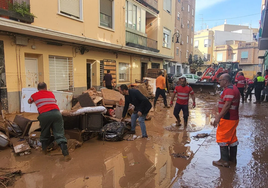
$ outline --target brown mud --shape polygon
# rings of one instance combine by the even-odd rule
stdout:
[[[217,111],[216,103],[218,96],[200,94],[197,98],[197,105],[195,109],[190,106],[190,114],[188,126],[184,129],[180,127],[173,130],[166,130],[167,127],[174,127],[175,119],[173,116],[173,108],[163,108],[163,103],[158,102],[155,112],[150,112],[151,120],[146,122],[147,131],[149,139],[140,138],[141,134],[139,126],[137,126],[136,131],[137,138],[130,141],[112,142],[106,142],[98,140],[94,138],[87,141],[79,148],[77,148],[70,153],[72,160],[64,163],[63,156],[51,154],[44,155],[38,150],[32,149],[31,155],[17,156],[8,148],[0,150],[0,168],[10,168],[24,172],[36,172],[29,174],[25,174],[15,182],[12,187],[21,188],[33,188],[37,187],[44,188],[50,187],[65,188],[83,187],[102,188],[139,187],[137,188],[170,187],[264,187],[268,184],[268,145],[267,136],[268,132],[267,111],[268,104],[257,106],[251,103],[247,103],[241,104],[240,111],[240,122],[237,129],[237,133],[240,144],[238,147],[238,162],[236,167],[226,168],[219,168],[212,165],[212,160],[219,160],[219,148],[215,141],[215,130],[210,124]],[[196,134],[207,133],[211,136],[204,138],[195,139]],[[36,114],[24,114],[27,118],[36,119]],[[15,117],[11,115],[7,117],[11,120]],[[38,124],[33,126],[38,128]]]

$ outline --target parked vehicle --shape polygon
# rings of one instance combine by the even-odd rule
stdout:
[[[195,74],[184,74],[181,76],[185,76],[187,80],[187,81],[190,85],[191,83],[195,83],[199,82],[201,78]],[[177,85],[177,81],[178,83],[180,77],[175,77],[173,81],[174,84]]]

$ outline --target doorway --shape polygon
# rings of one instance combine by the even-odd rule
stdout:
[[[142,81],[144,76],[145,77],[147,73],[148,66],[147,63],[142,63],[141,68],[141,79]]]
[[[87,68],[86,66],[87,74],[87,89],[91,88],[91,63],[87,63]]]
[[[39,81],[38,68],[38,62],[37,58],[25,58],[25,66],[26,82],[26,87],[33,88],[37,88],[37,85]]]

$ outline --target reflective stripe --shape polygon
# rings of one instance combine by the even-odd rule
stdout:
[[[218,104],[219,109],[220,108],[223,108],[224,104]]]
[[[178,95],[181,95],[188,96],[188,93],[178,93]]]
[[[240,143],[237,141],[231,144],[225,143],[227,142],[218,143],[219,146],[229,146],[234,147],[232,146],[236,146]]]
[[[56,102],[56,100],[52,98],[43,98],[41,99],[40,99],[34,102],[37,103],[35,104],[42,102],[50,102],[48,101]]]
[[[240,84],[244,84],[244,80],[240,81],[237,82]]]
[[[38,103],[37,108],[39,108],[45,105],[52,104],[56,104],[56,102],[44,102],[39,104]]]
[[[185,100],[189,98],[190,97],[182,97],[178,96],[179,99],[184,99]]]
[[[194,93],[195,92],[191,91],[190,94]]]
[[[225,95],[223,99],[228,98],[232,99],[233,97],[234,99],[234,95]]]

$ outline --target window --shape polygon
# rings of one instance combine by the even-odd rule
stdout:
[[[189,41],[189,36],[187,36],[187,45]]]
[[[176,54],[178,57],[179,53],[179,48],[176,48]]]
[[[126,27],[139,31],[143,33],[145,33],[146,23],[146,12],[142,8],[132,4],[131,2],[126,1],[125,19],[125,23]]]
[[[119,62],[119,81],[124,82],[129,81],[129,73],[130,75],[129,64],[127,63],[123,63]]]
[[[179,4],[181,1],[182,0],[178,0]]]
[[[195,54],[194,56],[194,60],[197,61],[198,59],[198,55]]]
[[[194,31],[193,25],[192,23],[191,30],[192,31]]]
[[[190,5],[188,5],[188,12],[190,12]]]
[[[73,90],[74,86],[73,79],[73,65],[72,58],[60,57],[53,56],[49,56],[49,76],[50,86],[50,90],[55,90],[68,91]]]
[[[191,46],[193,43],[193,39],[191,37]]]
[[[114,1],[112,0],[100,0],[100,25],[105,27],[113,29],[113,11]]]
[[[186,53],[186,57],[188,60],[189,53],[188,49]]]
[[[65,15],[71,17],[82,20],[82,0],[71,0],[73,1],[67,0],[59,0],[59,11],[60,13]]]
[[[192,79],[193,78],[191,74],[187,74],[186,76],[185,74],[186,79]]]
[[[217,61],[223,61],[223,54],[222,53],[218,53],[217,56]]]
[[[241,54],[241,59],[248,59],[248,51],[242,51]]]
[[[170,48],[171,46],[171,31],[165,28],[163,30],[163,47],[165,47]]]
[[[210,40],[208,39],[204,39],[204,47],[211,47]]]
[[[192,9],[192,16],[194,16],[194,9]]]
[[[163,9],[169,13],[171,13],[171,4],[172,0],[165,0],[163,1],[164,5],[163,8],[165,8]]]
[[[160,64],[158,63],[151,63],[151,68],[160,68]]]
[[[195,41],[194,42],[194,47],[197,48],[198,48],[199,44],[199,41],[197,40]]]
[[[180,20],[180,12],[178,12],[177,15],[177,19]]]
[[[187,26],[188,30],[190,26],[190,22],[188,21],[187,21]]]

